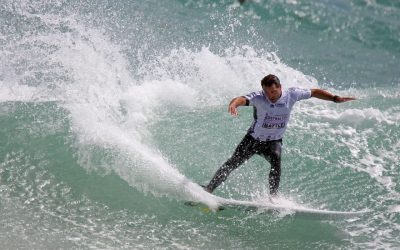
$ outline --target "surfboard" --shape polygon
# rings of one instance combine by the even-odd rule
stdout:
[[[328,219],[341,218],[357,217],[369,212],[368,210],[356,211],[342,211],[319,209],[311,208],[293,203],[294,202],[282,202],[282,199],[278,200],[274,202],[260,201],[250,201],[230,199],[214,196],[217,200],[219,205],[217,211],[225,210],[230,208],[242,210],[253,210],[259,213],[266,212],[266,213],[277,212],[284,215],[288,215],[307,216],[315,218],[324,218]],[[200,202],[186,202],[185,205],[195,206],[199,207],[203,212],[207,212],[214,211],[207,207],[207,205]]]

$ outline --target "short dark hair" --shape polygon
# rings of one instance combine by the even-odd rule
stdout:
[[[271,86],[274,84],[278,86],[278,87],[281,86],[280,81],[278,77],[272,74],[270,74],[266,76],[261,80],[261,85],[264,86],[270,87]]]

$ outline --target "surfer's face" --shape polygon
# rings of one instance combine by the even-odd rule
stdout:
[[[282,93],[281,86],[276,84],[273,84],[270,86],[263,85],[262,87],[264,91],[264,92],[271,101],[273,102],[277,101],[280,97]]]

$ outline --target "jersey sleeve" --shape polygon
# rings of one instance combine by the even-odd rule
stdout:
[[[296,88],[290,88],[289,91],[291,95],[292,98],[296,101],[298,101],[311,98],[311,91],[310,89]]]
[[[248,94],[244,96],[244,97],[249,101],[245,103],[247,103],[251,106],[254,106],[255,105],[256,97],[260,94],[256,92],[252,92]]]

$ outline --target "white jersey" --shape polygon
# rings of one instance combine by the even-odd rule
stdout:
[[[295,103],[300,100],[311,98],[311,90],[307,89],[294,88],[290,88],[283,91],[281,96],[274,104],[270,101],[263,91],[254,92],[244,96],[249,101],[249,105],[254,106],[254,120],[249,130],[250,135],[254,138],[261,141],[274,140],[278,140],[282,138],[287,126],[290,117],[290,113]]]

